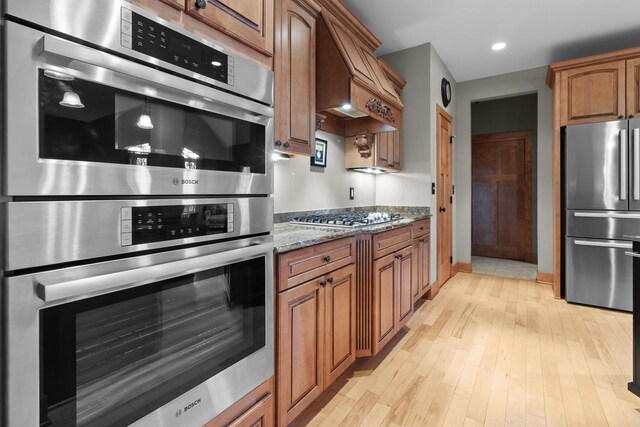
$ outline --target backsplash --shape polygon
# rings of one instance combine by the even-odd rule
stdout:
[[[401,206],[362,206],[360,207],[310,210],[281,213],[276,213],[274,216],[274,223],[283,223],[292,221],[296,217],[317,214],[321,214],[360,212],[398,213],[406,217],[413,217],[429,215],[430,211],[429,207]]]

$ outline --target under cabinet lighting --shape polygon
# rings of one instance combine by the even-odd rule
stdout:
[[[154,126],[152,123],[150,116],[146,114],[141,114],[136,124],[136,126],[142,129],[149,130],[154,128]]]
[[[72,91],[66,91],[63,96],[63,99],[58,103],[62,106],[72,108],[83,108],[86,106],[82,103],[78,94]]]
[[[290,160],[291,158],[291,156],[287,154],[275,152],[272,155],[272,160],[275,162],[285,160]]]
[[[218,67],[222,66],[222,63],[219,61],[212,61],[211,63],[214,67]]]
[[[352,171],[365,173],[377,175],[385,173],[385,171],[381,169],[377,168],[373,168],[369,167],[370,168],[355,168],[351,169]]]
[[[491,47],[492,50],[496,51],[504,49],[506,47],[506,43],[502,42],[500,42],[493,44]]]

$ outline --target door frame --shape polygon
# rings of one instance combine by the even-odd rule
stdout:
[[[451,126],[451,137],[453,137],[453,117],[443,108],[438,104],[436,104],[436,210],[436,244],[436,283],[432,286],[431,297],[435,296],[439,290],[453,275],[452,248],[452,224],[453,214],[452,210],[453,204],[449,202],[447,214],[449,218],[447,230],[445,236],[441,231],[441,225],[438,218],[441,198],[453,197],[453,176],[452,141],[449,141],[448,147],[449,153],[449,173],[451,184],[447,189],[441,179],[441,158],[442,154],[441,141],[441,125],[443,120],[448,121]],[[449,272],[448,277],[440,268],[442,256],[449,257]],[[444,244],[448,241],[449,254],[442,254]]]
[[[524,222],[519,232],[519,236],[521,243],[519,252],[523,254],[521,261],[537,264],[537,256],[533,254],[532,247],[533,236],[532,221],[532,137],[533,133],[532,130],[522,130],[520,131],[499,132],[488,134],[472,135],[471,154],[472,163],[471,168],[473,169],[473,152],[475,143],[492,142],[497,142],[517,139],[524,140],[524,179],[523,186],[524,198],[522,206],[524,213]],[[471,204],[471,236],[472,257],[473,255],[473,202]],[[473,201],[473,171],[472,169],[471,174],[472,179],[471,196]]]

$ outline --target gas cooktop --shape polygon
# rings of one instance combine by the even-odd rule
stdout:
[[[372,212],[355,212],[351,213],[321,214],[301,216],[294,218],[292,222],[301,225],[305,225],[326,227],[349,228],[355,228],[385,223],[403,219],[400,214],[395,214]]]

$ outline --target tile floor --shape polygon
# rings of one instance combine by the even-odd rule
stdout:
[[[472,256],[472,272],[477,273],[486,274],[520,279],[529,280],[535,280],[537,272],[537,265],[513,260],[474,256]]]

